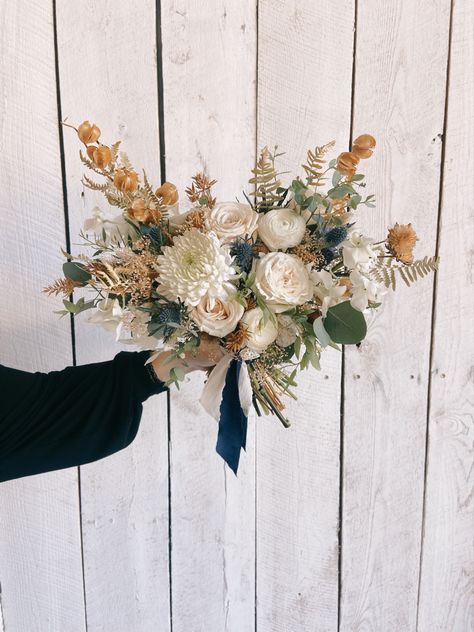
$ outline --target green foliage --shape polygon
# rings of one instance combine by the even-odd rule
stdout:
[[[366,320],[361,312],[353,308],[349,301],[344,301],[328,309],[327,315],[324,321],[324,327],[333,342],[343,344],[356,344],[365,338],[367,330]]]
[[[68,278],[82,285],[86,285],[92,277],[82,264],[73,261],[69,261],[64,263],[62,267],[64,275]]]

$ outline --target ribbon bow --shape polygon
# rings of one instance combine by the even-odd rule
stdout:
[[[252,401],[252,389],[246,363],[227,354],[220,360],[211,373],[201,395],[200,402],[206,411],[219,422],[219,426],[216,450],[237,475],[241,448],[246,449],[247,420]]]

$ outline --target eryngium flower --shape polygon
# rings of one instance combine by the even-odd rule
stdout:
[[[225,300],[231,295],[235,293],[235,287],[231,282],[238,276],[232,264],[232,259],[226,246],[221,246],[217,237],[214,233],[205,234],[196,229],[190,229],[180,236],[175,237],[173,245],[163,247],[163,254],[157,256],[157,268],[160,284],[157,291],[173,302],[179,299],[188,306],[197,306],[203,296]]]

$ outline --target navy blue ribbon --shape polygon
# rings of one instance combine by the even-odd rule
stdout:
[[[241,448],[245,450],[246,446],[247,428],[247,418],[241,407],[240,402],[238,383],[241,366],[241,361],[233,359],[227,371],[220,409],[220,417],[216,451],[226,462],[236,475],[237,473]]]

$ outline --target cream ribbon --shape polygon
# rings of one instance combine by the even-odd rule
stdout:
[[[226,354],[217,364],[212,371],[204,387],[199,401],[208,414],[212,416],[216,421],[220,421],[220,408],[227,372],[233,359],[232,355]],[[241,363],[238,383],[239,393],[240,405],[246,417],[248,416],[252,402],[252,389],[247,367],[246,362]]]

